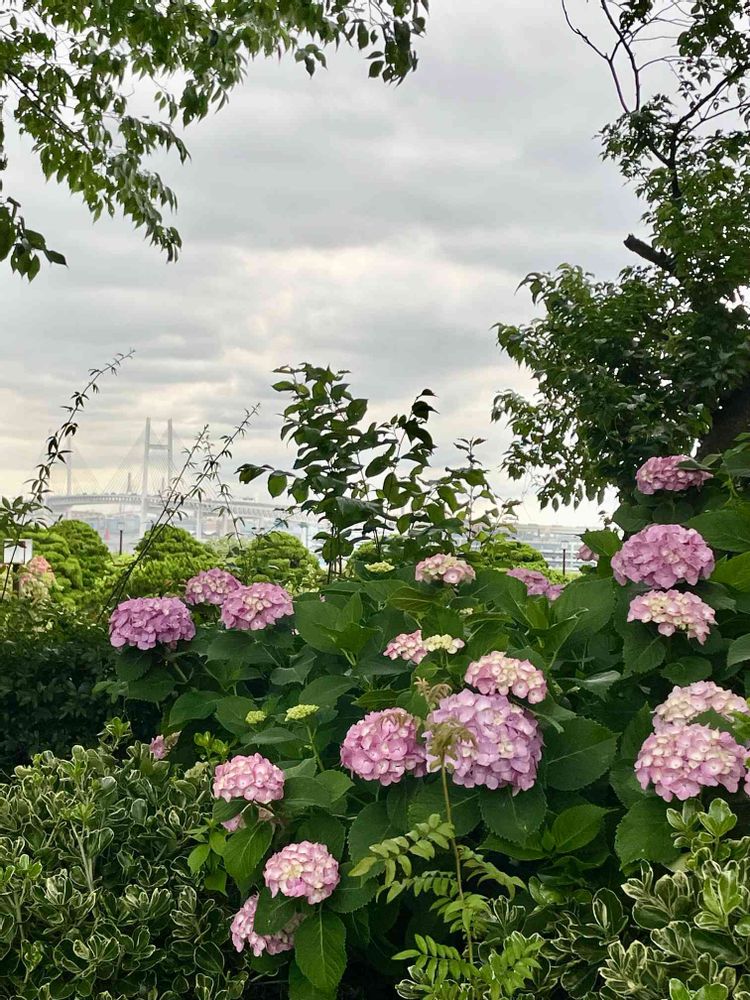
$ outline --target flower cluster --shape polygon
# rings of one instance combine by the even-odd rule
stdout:
[[[264,880],[273,897],[280,893],[288,897],[305,897],[311,906],[330,897],[340,881],[338,862],[330,853],[325,845],[308,841],[296,843],[291,843],[270,857],[264,868]]]
[[[714,567],[714,555],[698,531],[675,524],[653,524],[631,536],[612,558],[611,563],[615,579],[623,585],[630,581],[664,589],[673,587],[677,582],[684,581],[694,585],[702,578],[710,576]]]
[[[257,753],[250,756],[237,755],[223,764],[217,765],[214,773],[213,796],[227,801],[242,797],[248,801],[264,804],[283,798],[285,778],[283,771],[261,755]]]
[[[262,710],[249,710],[245,717],[245,723],[248,725],[258,725],[265,721],[267,717],[267,713]]]
[[[418,665],[428,653],[423,643],[421,629],[411,633],[402,633],[389,642],[384,651],[384,656],[392,660],[402,659]]]
[[[705,642],[715,621],[715,611],[696,595],[675,590],[651,591],[646,594],[634,597],[630,604],[627,621],[637,620],[646,623],[654,622],[658,624],[658,632],[669,637],[679,630],[686,632],[688,638],[696,638],[701,645]]]
[[[578,560],[585,562],[598,560],[598,556],[586,543],[582,543],[577,553]]]
[[[735,712],[750,714],[750,706],[746,700],[730,691],[720,687],[713,682],[703,680],[684,687],[675,686],[665,701],[657,707],[654,713],[654,728],[657,733],[673,725],[686,725],[705,712],[712,710],[730,720]]]
[[[647,460],[636,472],[636,483],[641,494],[652,495],[658,490],[673,491],[682,491],[692,487],[699,486],[712,477],[711,473],[696,469],[679,468],[681,464],[691,459],[686,454],[661,457],[653,457]]]
[[[292,596],[283,587],[269,583],[255,583],[248,586],[241,586],[230,591],[225,597],[222,605],[221,620],[227,628],[242,630],[259,630],[271,625],[279,618],[293,614]]]
[[[166,736],[159,734],[152,739],[149,744],[149,751],[156,760],[160,760],[164,759],[177,743],[181,732],[177,732]]]
[[[195,627],[188,609],[179,598],[163,597],[129,599],[119,604],[111,614],[109,626],[110,641],[114,647],[133,646],[141,650],[153,649],[159,643],[173,646],[180,640],[189,640],[195,636]]]
[[[285,721],[301,721],[315,714],[319,711],[319,706],[312,704],[298,704],[287,709],[285,716]]]
[[[257,893],[247,899],[243,906],[236,914],[231,923],[231,935],[234,946],[238,952],[242,952],[246,944],[257,958],[265,952],[271,955],[275,955],[292,950],[294,943],[294,932],[305,917],[301,914],[295,914],[285,928],[272,934],[262,935],[256,932],[254,928],[254,920],[259,898]]]
[[[507,571],[507,575],[521,581],[526,587],[529,596],[545,596],[551,601],[555,600],[559,596],[564,586],[560,584],[552,584],[548,578],[542,573],[535,570],[530,570],[522,567],[518,567]]]
[[[185,586],[185,600],[190,604],[208,604],[221,606],[228,593],[242,586],[239,580],[227,571],[217,568],[213,568],[207,571],[202,571],[188,580]]]
[[[454,654],[465,646],[465,642],[459,638],[455,638],[446,633],[441,635],[434,635],[423,639],[423,646],[427,652],[432,652],[442,650],[450,654]]]
[[[417,737],[417,719],[399,707],[370,713],[359,722],[349,728],[340,750],[341,765],[364,780],[374,780],[385,786],[399,782],[408,772],[420,777],[426,773],[426,754]]]
[[[432,770],[439,764],[440,756],[435,752],[443,733],[455,732],[445,753],[445,761],[456,784],[471,787],[484,785],[491,789],[510,786],[514,792],[529,789],[534,785],[542,747],[542,740],[536,720],[528,713],[499,694],[487,696],[466,689],[443,699],[427,718],[425,736],[429,766]]]
[[[427,558],[416,564],[415,579],[420,582],[441,582],[454,585],[474,580],[476,575],[474,569],[466,562],[450,554],[440,553]]]
[[[371,572],[376,574],[392,572],[396,567],[389,562],[385,561],[375,562],[368,564],[366,568]]]
[[[547,684],[544,674],[529,661],[513,658],[500,651],[492,651],[469,665],[464,678],[466,683],[474,687],[484,695],[500,694],[506,696],[511,693],[520,698],[524,698],[533,704],[543,701],[547,693]]]
[[[636,777],[644,791],[651,783],[659,796],[668,802],[674,797],[682,801],[699,794],[702,788],[723,786],[730,792],[736,792],[746,773],[748,750],[736,743],[729,733],[698,724],[684,725],[672,724],[650,735],[642,745],[635,764]]]
[[[50,575],[55,576],[51,565],[47,559],[41,555],[35,555],[23,568],[24,572],[33,576],[40,577]]]

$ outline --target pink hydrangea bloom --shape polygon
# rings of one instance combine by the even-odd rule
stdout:
[[[420,582],[440,582],[454,585],[474,580],[476,575],[474,569],[466,562],[450,554],[440,553],[427,558],[417,564],[415,572],[415,579]]]
[[[339,883],[339,864],[324,844],[304,841],[288,845],[271,857],[266,864],[264,871],[264,881],[274,898],[279,892],[288,897],[304,897],[311,905],[321,902],[331,895]]]
[[[426,754],[423,746],[417,740],[417,719],[400,707],[370,713],[363,719],[349,728],[340,750],[341,765],[365,780],[374,780],[385,786],[399,782],[408,772],[420,777],[426,773]]]
[[[672,491],[682,491],[691,487],[700,486],[706,481],[712,478],[712,474],[701,470],[679,468],[680,464],[691,459],[686,454],[661,457],[653,457],[647,460],[636,472],[636,481],[638,489],[642,494],[651,495],[659,490]]]
[[[153,648],[158,644],[166,644],[174,647],[179,640],[189,640],[195,636],[195,627],[188,609],[180,599],[171,597],[156,597],[154,598],[136,598],[124,601],[115,608],[110,618],[109,629],[111,644],[117,648],[129,645],[144,651]]]
[[[630,581],[662,589],[670,588],[682,580],[694,586],[699,579],[709,577],[714,569],[714,555],[700,534],[693,529],[674,524],[653,524],[629,538],[612,558],[611,563],[615,579],[622,585]]]
[[[283,798],[285,778],[284,772],[257,752],[250,756],[238,755],[223,764],[217,765],[214,772],[213,795],[226,801],[239,798],[258,803],[266,804]]]
[[[542,746],[542,739],[536,720],[527,712],[500,694],[487,696],[466,689],[443,699],[427,718],[425,736],[429,768],[434,769],[439,763],[438,758],[431,754],[432,729],[443,723],[450,723],[462,727],[468,736],[457,738],[452,751],[445,758],[455,784],[471,787],[484,785],[492,789],[510,786],[514,792],[531,789],[535,782]]]
[[[229,572],[219,568],[213,568],[207,571],[202,571],[187,581],[185,588],[185,600],[190,604],[201,604],[222,605],[228,593],[243,585]]]
[[[634,597],[630,604],[627,621],[658,622],[658,633],[671,637],[677,630],[686,632],[688,638],[696,638],[701,645],[705,642],[715,621],[715,611],[695,594],[673,590],[652,592]]]
[[[561,593],[564,585],[560,584],[555,585],[541,572],[520,567],[516,567],[507,571],[507,575],[521,581],[526,587],[529,596],[544,596],[551,600],[555,600]]]
[[[644,790],[651,784],[659,796],[668,802],[674,797],[682,801],[698,795],[703,787],[724,787],[730,792],[736,792],[746,773],[748,750],[736,743],[729,733],[713,729],[703,725],[670,725],[650,735],[642,745],[635,763],[635,771],[639,783]]]
[[[524,698],[533,704],[543,701],[547,693],[547,684],[544,674],[528,660],[522,660],[511,657],[502,652],[494,651],[483,656],[469,665],[464,678],[466,683],[474,687],[484,695],[500,694],[506,696],[511,693],[520,698]]]
[[[271,955],[275,955],[292,950],[294,943],[294,932],[304,918],[304,914],[295,914],[284,929],[268,935],[261,935],[254,930],[254,920],[259,897],[255,894],[248,898],[232,920],[231,929],[231,938],[237,951],[242,952],[246,944],[257,958],[265,952]]]
[[[153,757],[158,760],[163,760],[174,747],[179,739],[180,733],[178,732],[166,736],[159,734],[150,741],[149,749]]]
[[[241,813],[228,820],[222,822],[222,826],[230,833],[236,832],[237,830],[245,827],[245,820]]]
[[[241,586],[232,590],[225,596],[221,612],[221,620],[227,628],[242,630],[258,630],[272,624],[279,618],[293,614],[292,596],[283,587],[269,583],[255,583],[248,586]]]
[[[586,543],[582,543],[577,553],[577,557],[579,561],[598,561],[598,556]]]
[[[424,648],[421,629],[409,634],[404,633],[397,636],[389,642],[384,651],[384,655],[392,660],[401,659],[417,664],[428,655],[428,650]]]
[[[702,680],[683,687],[675,686],[665,701],[657,707],[654,713],[654,728],[657,733],[673,724],[686,725],[706,711],[712,710],[731,720],[733,712],[750,714],[750,707],[745,699],[726,689],[721,688],[713,682]]]
[[[48,575],[54,575],[51,565],[47,559],[41,555],[36,555],[23,567],[24,572],[33,576],[42,577]]]

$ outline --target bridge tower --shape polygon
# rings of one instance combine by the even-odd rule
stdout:
[[[141,489],[140,532],[142,536],[149,527],[148,519],[149,477],[151,455],[155,452],[166,452],[167,462],[166,490],[170,488],[174,474],[173,435],[173,423],[171,417],[167,422],[167,439],[165,444],[159,444],[152,440],[151,433],[151,418],[147,416],[145,426]]]

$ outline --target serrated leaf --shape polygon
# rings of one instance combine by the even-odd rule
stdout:
[[[602,725],[586,718],[575,718],[562,723],[562,732],[551,732],[547,734],[544,756],[548,784],[554,788],[567,791],[580,789],[590,784],[606,772],[614,759],[617,746],[617,736]]]
[[[340,865],[340,882],[327,904],[330,908],[339,913],[351,913],[366,905],[374,896],[378,889],[378,882],[371,879],[363,882],[361,878],[351,878],[350,873],[354,866],[351,862]]]
[[[246,888],[250,881],[255,870],[270,845],[274,833],[270,823],[261,823],[254,827],[245,827],[232,834],[227,840],[224,856],[224,865],[228,873],[242,889]]]
[[[306,979],[319,989],[330,991],[335,990],[343,975],[346,965],[346,933],[344,925],[338,916],[326,909],[320,907],[305,919],[295,932],[294,947],[295,960]]]
[[[287,926],[296,913],[296,903],[294,899],[287,897],[280,893],[273,897],[267,887],[263,887],[259,892],[256,910],[253,922],[253,928],[258,934],[267,935],[277,933]]]
[[[509,788],[494,790],[483,788],[480,794],[480,805],[483,819],[488,828],[499,837],[518,843],[525,843],[531,835],[539,829],[544,819],[547,806],[545,795],[541,786],[538,782],[531,790],[512,795]]]
[[[171,709],[169,717],[170,728],[179,729],[188,721],[208,718],[214,711],[219,696],[217,692],[207,691],[189,691],[179,696]]]
[[[637,860],[644,860],[662,864],[670,864],[679,856],[679,852],[674,846],[669,825],[666,818],[667,804],[659,799],[649,798],[632,805],[618,826],[615,839],[615,849],[623,867]]]
[[[570,853],[580,849],[595,839],[601,828],[604,818],[610,810],[589,803],[575,806],[565,810],[553,821],[551,832],[557,853]]]

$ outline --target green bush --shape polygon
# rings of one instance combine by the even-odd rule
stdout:
[[[58,521],[54,526],[54,533],[67,541],[71,553],[78,561],[81,567],[83,588],[90,589],[106,574],[112,565],[112,556],[96,530],[84,521],[72,519]]]
[[[136,555],[143,553],[142,557],[143,561],[157,561],[175,557],[200,559],[209,556],[209,551],[207,547],[192,536],[186,530],[170,524],[165,524],[148,529],[135,548]]]
[[[484,541],[478,550],[477,559],[482,565],[492,568],[510,568],[521,567],[548,573],[549,567],[541,552],[527,544],[503,535],[496,535]]]
[[[82,590],[84,576],[81,563],[65,534],[57,531],[57,524],[51,528],[31,527],[23,529],[23,537],[33,539],[33,554],[44,556],[50,564],[55,575],[56,586],[64,597],[72,597],[74,592]]]
[[[120,761],[128,729],[112,722],[99,749],[74,748],[71,759],[58,759],[51,753],[40,754],[30,766],[18,768],[13,784],[0,787],[0,997],[18,1000],[62,1000],[83,997],[111,1000],[140,997],[156,1000],[231,1000],[242,996],[248,974],[227,942],[227,927],[231,914],[225,902],[206,893],[187,860],[195,845],[192,832],[207,810],[210,797],[209,780],[204,770],[190,777],[175,775],[167,763],[155,761],[145,746],[136,743]]]
[[[65,755],[76,742],[92,746],[105,720],[115,712],[109,697],[94,692],[97,683],[114,678],[114,652],[109,642],[106,625],[99,625],[64,604],[48,603],[41,608],[22,601],[0,603],[0,774],[7,773],[17,764],[28,761],[31,755],[44,750]],[[151,707],[142,703],[131,703],[138,732],[144,737],[152,733],[157,718]]]
[[[257,582],[272,582],[285,587],[293,593],[316,589],[323,581],[323,571],[318,560],[297,537],[287,532],[275,530],[255,537],[248,543],[231,551],[226,562],[227,568],[245,584]]]

